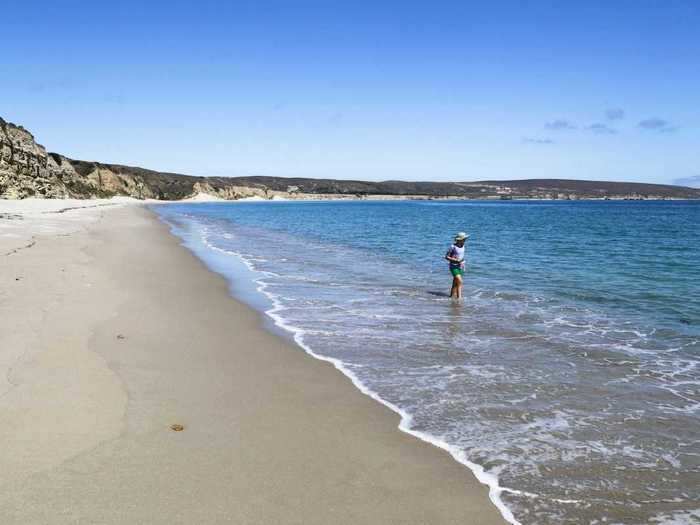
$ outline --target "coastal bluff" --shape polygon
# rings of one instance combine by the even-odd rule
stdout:
[[[255,176],[247,177],[203,177],[156,171],[137,167],[71,159],[60,154],[48,152],[26,128],[0,119],[0,198],[10,199],[37,198],[68,198],[87,199],[126,196],[138,199],[180,200],[203,194],[226,200],[235,200],[245,198],[278,199],[505,199],[700,199],[700,189],[670,185],[552,179],[538,179],[503,181],[450,182],[366,181]]]

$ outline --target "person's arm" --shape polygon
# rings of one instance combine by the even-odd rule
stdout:
[[[451,262],[458,263],[460,263],[460,260],[455,257],[454,257],[451,255],[455,252],[454,251],[451,247],[446,254],[445,257],[445,259]]]

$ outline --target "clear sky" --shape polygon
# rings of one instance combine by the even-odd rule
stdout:
[[[545,177],[663,182],[700,175],[700,1],[646,0],[478,2],[346,1],[304,2],[62,1],[2,1],[3,36],[0,51],[0,116],[29,128],[46,148],[74,158],[126,164],[198,175],[270,175],[368,179],[471,180]]]

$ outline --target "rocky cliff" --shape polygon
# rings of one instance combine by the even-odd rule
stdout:
[[[259,195],[265,196],[264,188],[254,186],[242,187],[225,179],[212,179],[160,172],[133,167],[74,160],[55,153],[48,153],[44,147],[36,142],[32,134],[22,127],[7,122],[0,118],[0,197],[7,198],[41,197],[48,198],[83,198],[106,197],[118,195],[129,196],[141,199],[149,198],[165,200],[175,200],[188,197],[201,191],[219,195],[224,198],[234,199]]]
[[[534,180],[466,182],[414,182],[392,181],[376,182],[321,179],[263,177],[202,177],[160,172],[134,167],[70,159],[56,153],[48,153],[27,130],[0,118],[0,198],[19,199],[29,197],[58,198],[87,198],[119,196],[129,196],[140,199],[177,200],[204,193],[230,200],[248,197],[300,199],[337,198],[533,198],[566,199],[593,198],[683,198],[700,199],[700,189],[665,185],[548,179]]]

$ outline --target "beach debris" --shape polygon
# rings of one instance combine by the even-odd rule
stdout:
[[[182,431],[184,430],[184,426],[180,424],[175,423],[170,426],[170,429],[177,432]]]
[[[126,337],[122,334],[117,334],[116,338],[119,340],[124,340],[125,338]]]

